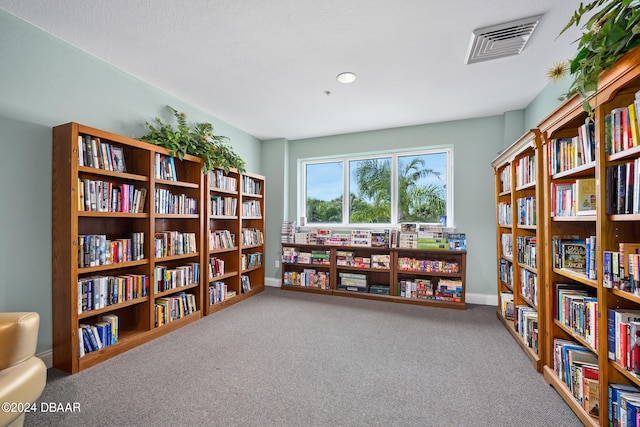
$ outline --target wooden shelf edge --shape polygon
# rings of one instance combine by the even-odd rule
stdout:
[[[525,342],[520,335],[515,329],[513,321],[508,320],[504,318],[498,310],[496,310],[496,316],[510,333],[514,339],[520,346],[531,362],[533,367],[536,372],[541,372],[542,368],[542,360]],[[540,345],[540,341],[538,344]]]
[[[588,415],[587,413],[574,398],[570,391],[550,367],[545,365],[543,368],[543,376],[546,382],[556,390],[556,391],[566,403],[586,426],[599,426],[599,420]],[[604,393],[600,393],[603,397]]]

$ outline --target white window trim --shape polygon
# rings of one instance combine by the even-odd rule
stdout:
[[[298,225],[302,226],[322,228],[346,229],[351,228],[385,229],[397,226],[398,208],[397,203],[398,191],[397,184],[398,175],[397,164],[400,157],[439,153],[447,153],[446,178],[447,184],[445,188],[447,204],[446,212],[447,218],[447,227],[454,227],[454,199],[453,146],[436,146],[416,148],[405,151],[400,150],[396,151],[369,153],[341,156],[306,158],[298,160],[298,193],[297,216],[300,220]],[[348,205],[349,184],[348,167],[350,161],[376,158],[391,158],[392,165],[391,176],[392,180],[391,197],[391,223],[349,223],[344,221],[349,218]],[[310,164],[333,163],[341,162],[343,165],[342,169],[343,197],[343,221],[339,223],[306,223],[306,166]]]

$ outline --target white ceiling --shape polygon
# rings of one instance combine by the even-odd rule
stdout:
[[[0,7],[10,13],[260,139],[285,138],[296,139],[495,115],[526,107],[548,82],[545,71],[557,61],[570,58],[576,50],[577,28],[557,37],[581,1],[577,0],[359,0],[346,1],[326,0],[52,0],[46,1],[0,0]],[[464,62],[473,29],[540,14],[545,14],[521,55],[468,65]],[[342,71],[353,71],[359,78],[349,86],[336,82],[335,76]]]

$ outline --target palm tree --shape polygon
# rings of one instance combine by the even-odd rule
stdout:
[[[443,189],[433,184],[422,186],[417,185],[419,180],[431,175],[440,178],[440,173],[430,168],[424,168],[425,160],[418,157],[414,157],[408,162],[399,162],[398,180],[399,214],[398,220],[437,222],[440,215],[446,214],[446,203]],[[432,214],[424,216],[424,214],[428,212]]]

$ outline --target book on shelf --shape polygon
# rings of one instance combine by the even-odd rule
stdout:
[[[251,289],[250,279],[249,276],[243,275],[241,277],[241,285],[242,293],[246,293],[250,291]]]
[[[514,294],[511,292],[500,292],[501,313],[502,317],[508,320],[514,320]]]
[[[622,395],[640,397],[640,389],[633,385],[629,384],[608,384],[608,420],[610,426],[620,426],[620,400]]]
[[[582,271],[586,271],[586,245],[583,243],[561,243],[561,268],[573,269]]]
[[[585,178],[576,180],[576,215],[595,215],[596,213],[597,200],[596,193],[596,182],[595,178]]]

